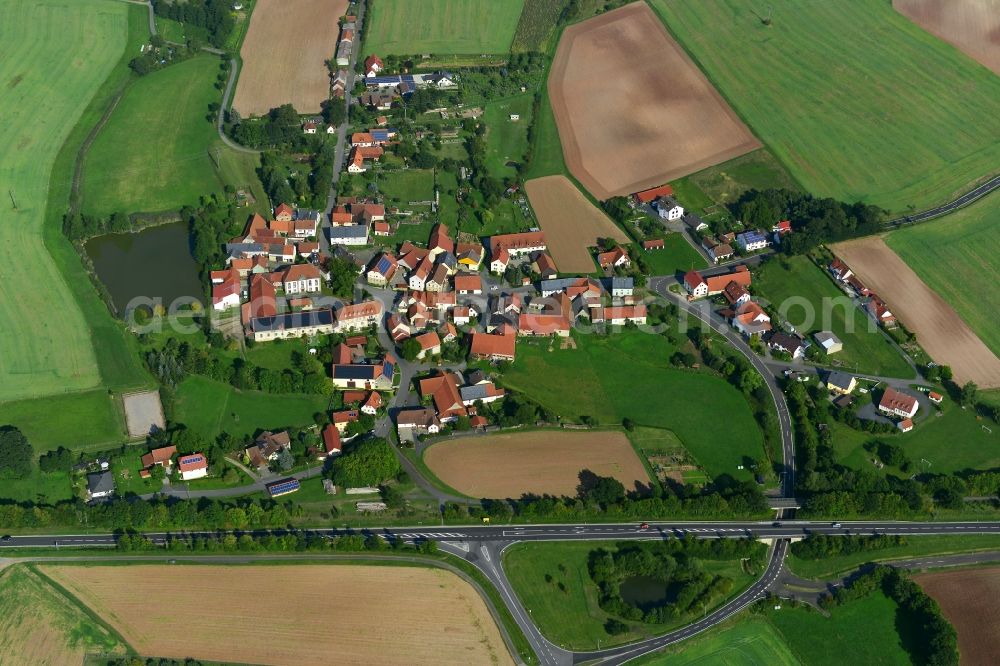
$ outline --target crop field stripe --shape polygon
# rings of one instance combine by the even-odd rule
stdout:
[[[1000,615],[1000,567],[942,571],[916,575],[914,579],[940,606],[943,615],[955,628],[963,664],[996,664],[1000,658],[1000,633],[997,628],[997,621]]]
[[[100,370],[85,317],[56,261],[46,250],[44,234],[49,177],[60,148],[89,101],[119,59],[126,41],[128,5],[94,0],[82,0],[72,5],[42,0],[37,2],[4,2],[0,8],[0,41],[15,46],[0,63],[0,80],[7,86],[0,104],[0,141],[9,148],[0,159],[0,175],[17,201],[18,211],[5,208],[5,224],[0,225],[0,244],[9,249],[7,271],[0,285],[0,320],[7,326],[0,348],[0,401],[95,387],[100,381]]]
[[[91,620],[105,629],[120,642],[124,645],[132,649],[128,642],[117,630],[63,586],[44,573],[37,564],[25,565],[29,570],[40,578],[47,586],[64,599],[69,604],[84,614]]]
[[[672,32],[751,127],[809,192],[851,200],[859,199],[895,210],[921,209],[944,201],[995,171],[1000,160],[1000,120],[995,112],[1000,79],[893,11],[888,3],[848,3],[844,5],[793,0],[775,9],[771,25],[766,27],[745,3],[734,0],[707,0],[696,3],[650,0]]]
[[[970,57],[1000,76],[1000,42],[996,37],[1000,32],[1000,0],[892,0],[893,8],[930,33],[948,42]]]
[[[395,55],[446,54],[495,54],[509,52],[522,11],[524,0],[393,0],[373,0],[369,7],[362,54]]]

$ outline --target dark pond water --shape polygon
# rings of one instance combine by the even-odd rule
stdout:
[[[643,576],[637,576],[626,579],[621,583],[619,591],[621,596],[626,603],[644,609],[661,605],[670,600],[670,586],[668,582],[653,577]]]
[[[143,297],[161,300],[162,305],[169,309],[171,302],[182,297],[202,298],[202,289],[198,277],[198,268],[191,254],[187,226],[184,222],[148,228],[138,233],[106,235],[87,241],[86,250],[93,263],[98,276],[110,293],[119,312],[124,314],[133,299]]]

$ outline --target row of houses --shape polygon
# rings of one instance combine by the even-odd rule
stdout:
[[[829,271],[835,280],[849,287],[862,301],[863,306],[867,313],[877,322],[885,328],[894,328],[898,325],[896,318],[890,310],[887,304],[874,292],[867,288],[853,271],[839,258],[835,257],[828,266]]]
[[[339,67],[349,67],[353,53],[357,34],[356,16],[350,15],[346,15],[343,19],[335,56],[335,64]]]

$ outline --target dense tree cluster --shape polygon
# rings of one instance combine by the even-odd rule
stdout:
[[[32,471],[34,454],[33,448],[24,435],[18,428],[11,426],[0,427],[0,478],[21,479],[30,475]]]
[[[333,466],[331,478],[336,485],[347,487],[378,487],[387,481],[396,477],[402,470],[392,446],[385,439],[377,438],[363,441],[347,446],[344,452],[336,460]]]
[[[325,135],[305,135],[302,130],[302,121],[299,114],[290,103],[272,109],[260,118],[243,119],[234,111],[229,111],[229,120],[231,124],[231,134],[237,141],[246,146],[258,148],[272,148],[279,147],[290,151],[305,152],[317,141],[321,141]]]
[[[878,232],[887,215],[886,211],[875,206],[859,203],[849,204],[829,198],[820,199],[804,193],[782,189],[750,190],[744,193],[733,206],[733,212],[747,227],[770,229],[778,220],[790,220],[794,233],[783,236],[781,250],[788,254],[803,254],[819,245]]]
[[[221,48],[235,25],[232,10],[231,0],[187,0],[181,3],[174,0],[153,0],[154,12],[158,15],[178,22],[201,27],[206,29],[210,43],[217,48]]]
[[[309,156],[303,160],[292,162],[286,157],[274,152],[263,152],[261,159],[261,163],[258,173],[269,199],[274,202],[284,202],[310,208],[323,209],[326,203],[333,172],[335,142],[312,139],[307,149]]]
[[[892,535],[860,536],[831,536],[819,534],[811,534],[805,539],[791,544],[790,549],[793,555],[802,559],[813,560],[823,559],[836,556],[881,550],[888,548],[903,546],[907,544],[907,540],[904,536]]]

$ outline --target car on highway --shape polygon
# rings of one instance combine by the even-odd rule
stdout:
[[[640,524],[640,529],[647,529],[649,528],[649,524],[648,522],[644,522]]]
[[[782,525],[783,524],[779,521],[776,521],[772,523],[773,528],[774,527],[781,527]]]
[[[842,526],[842,524],[838,522],[836,522],[831,525],[834,528],[841,528]]]
[[[12,536],[10,535],[5,535],[1,537],[0,536],[0,541],[4,542],[8,542],[12,541]]]

